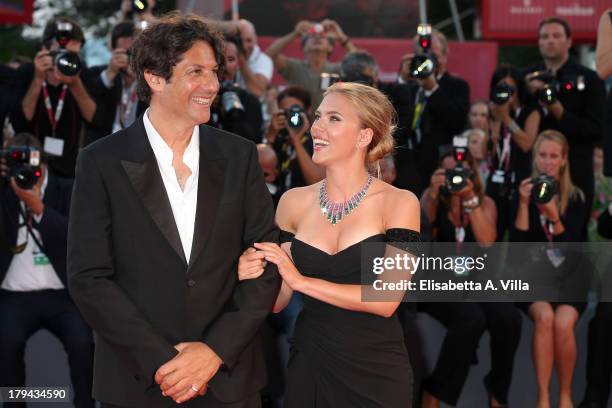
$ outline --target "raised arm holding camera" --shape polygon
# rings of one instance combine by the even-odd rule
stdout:
[[[257,144],[261,142],[263,121],[261,103],[257,97],[239,85],[236,81],[239,64],[239,60],[244,57],[245,52],[240,36],[224,34],[225,46],[224,50],[226,63],[223,73],[220,91],[211,110],[211,120],[210,125],[232,132],[252,141]]]
[[[37,54],[33,64],[26,64],[21,67],[18,73],[23,94],[21,109],[16,112],[13,118],[13,125],[17,132],[24,131],[30,132],[42,142],[45,152],[49,154],[49,166],[52,171],[63,177],[73,177],[83,121],[92,121],[96,110],[96,105],[84,86],[87,75],[78,56],[79,51],[85,40],[81,29],[76,22],[71,19],[62,17],[49,21],[44,29],[42,41],[44,46]]]
[[[420,25],[415,43],[415,50],[420,51],[415,55],[408,55],[403,60],[403,64],[409,67],[410,78],[405,78],[414,82],[414,93],[415,97],[414,110],[411,125],[412,132],[408,140],[408,147],[418,152],[418,165],[422,184],[426,185],[433,172],[438,161],[438,147],[452,143],[452,137],[460,133],[464,130],[467,115],[469,108],[469,86],[466,81],[456,76],[449,74],[447,70],[448,44],[446,37],[440,32],[427,25]]]
[[[498,211],[498,217],[497,230],[498,240],[502,240],[505,232],[513,224],[516,213],[516,196],[518,187],[521,181],[529,175],[531,170],[531,150],[537,134],[541,119],[540,110],[524,105],[524,84],[518,70],[510,65],[500,65],[492,75],[490,96],[491,100],[490,107],[491,117],[489,126],[492,142],[492,171],[487,182],[487,192],[495,201]]]
[[[112,54],[110,64],[91,68],[91,76],[92,80],[89,89],[96,103],[96,113],[92,121],[86,127],[85,143],[88,144],[103,137],[129,126],[145,111],[148,105],[137,98],[136,87],[136,77],[129,67],[129,58],[133,41],[140,31],[132,21],[125,21],[117,24],[111,32],[111,44]]]
[[[40,143],[33,135],[21,133],[6,142],[5,150],[0,150],[0,325],[4,328],[0,343],[0,382],[1,386],[26,387],[26,370],[24,356],[28,339],[40,329],[47,329],[60,340],[66,350],[75,397],[74,402],[76,407],[95,407],[91,394],[92,387],[94,342],[91,330],[82,318],[67,292],[66,263],[68,218],[72,186],[70,181],[56,177],[47,170]]]

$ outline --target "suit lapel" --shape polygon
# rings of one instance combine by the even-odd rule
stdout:
[[[136,193],[143,203],[149,214],[162,234],[180,258],[186,263],[186,259],[167,193],[162,179],[156,159],[147,137],[142,118],[141,116],[127,130],[127,138],[132,147],[133,157],[120,161]]]
[[[200,126],[200,155],[198,184],[197,203],[192,250],[191,252],[188,273],[201,253],[211,233],[224,189],[225,171],[227,163],[226,158],[222,155],[214,135],[210,128],[206,126]]]

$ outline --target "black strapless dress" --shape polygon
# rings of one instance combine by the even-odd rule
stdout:
[[[289,408],[329,408],[352,407],[409,408],[412,402],[412,372],[404,342],[401,324],[396,315],[386,318],[369,313],[352,311],[336,307],[304,295],[304,307],[297,319],[289,360],[285,406]],[[287,233],[281,234],[281,240],[292,241],[291,251],[296,267],[303,275],[341,284],[361,284],[361,244],[366,242],[419,241],[419,233],[403,229],[393,229],[384,234],[371,236],[333,255],[327,253],[293,237],[287,237]]]

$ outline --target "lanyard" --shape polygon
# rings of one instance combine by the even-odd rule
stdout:
[[[508,129],[504,127],[504,136],[502,140],[502,149],[500,153],[499,144],[496,146],[499,159],[498,167],[501,171],[502,167],[505,171],[509,170],[511,151],[511,133]]]
[[[128,114],[133,108],[135,105],[137,93],[136,90],[136,83],[133,83],[130,89],[127,93],[125,89],[126,88],[122,87],[122,94],[120,103],[119,108],[119,120],[121,128],[125,128],[125,125]]]
[[[53,109],[51,102],[46,81],[43,81],[42,87],[44,98],[44,102],[45,106],[51,126],[52,130],[52,136],[55,137],[56,129],[64,108],[64,103],[68,87],[66,84],[63,85],[56,109],[54,114]]]
[[[553,235],[554,227],[552,223],[548,222],[546,217],[541,213],[540,214],[540,224],[549,243],[553,243]]]

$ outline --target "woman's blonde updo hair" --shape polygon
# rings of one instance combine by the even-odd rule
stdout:
[[[359,118],[363,127],[372,129],[373,133],[373,137],[371,142],[368,147],[366,157],[366,165],[371,166],[388,154],[392,152],[394,147],[394,138],[392,136],[396,126],[396,113],[394,107],[386,96],[376,88],[358,83],[352,82],[338,82],[327,89],[324,94],[324,97],[330,94],[335,93],[342,95],[351,101],[357,112]]]

